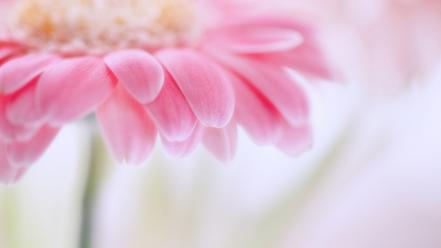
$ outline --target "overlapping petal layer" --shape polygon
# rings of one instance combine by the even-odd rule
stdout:
[[[50,51],[35,51],[8,39],[0,40],[0,181],[10,182],[19,178],[29,165],[38,159],[63,125],[95,113],[106,141],[118,160],[131,163],[141,163],[146,160],[159,136],[166,150],[177,157],[191,153],[201,142],[218,158],[225,161],[232,159],[236,151],[238,126],[242,128],[259,144],[273,145],[290,154],[298,154],[311,146],[308,100],[303,88],[285,71],[290,68],[314,77],[329,78],[330,74],[310,29],[290,18],[271,15],[266,17],[243,16],[210,25],[193,45],[165,47],[153,50],[138,48],[117,50],[100,54],[89,53],[67,54]]]

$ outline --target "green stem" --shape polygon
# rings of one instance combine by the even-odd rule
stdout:
[[[96,130],[92,130],[89,139],[90,147],[89,145],[90,153],[88,163],[84,189],[82,198],[80,231],[79,244],[79,248],[92,248],[92,236],[94,224],[93,221],[96,199],[99,188],[104,166],[107,160],[105,148],[99,134]]]
[[[4,189],[2,193],[3,197],[2,202],[2,211],[1,215],[2,219],[2,224],[4,228],[4,232],[3,236],[4,240],[0,243],[0,247],[3,243],[6,247],[20,247],[20,240],[18,236],[20,232],[20,227],[18,223],[18,219],[20,216],[17,210],[17,201],[16,196],[18,192],[16,189],[9,189]]]

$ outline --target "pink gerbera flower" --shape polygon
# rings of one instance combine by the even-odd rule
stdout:
[[[225,1],[153,0],[116,1],[110,0],[23,0],[9,3],[10,22],[1,30],[0,45],[0,180],[15,181],[45,150],[63,125],[95,113],[105,139],[118,160],[130,163],[140,163],[149,156],[158,134],[167,150],[176,155],[184,155],[192,151],[200,141],[221,160],[230,159],[235,151],[237,126],[241,125],[258,144],[272,144],[289,153],[298,153],[310,146],[308,102],[303,90],[285,71],[287,66],[311,76],[325,77],[329,75],[310,29],[291,18],[274,14],[262,15],[242,14]]]

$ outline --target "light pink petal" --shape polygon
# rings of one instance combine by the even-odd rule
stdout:
[[[280,122],[283,120],[279,113],[271,103],[261,94],[238,79],[233,77],[237,98],[236,103],[235,119],[239,125],[241,125],[253,139],[257,144],[272,144],[279,135],[281,127]]]
[[[23,87],[33,79],[43,72],[46,67],[57,60],[59,59],[56,56],[48,54],[32,54],[30,55],[22,56],[15,59],[10,60],[0,67],[0,91],[1,91],[7,94],[13,93]]]
[[[297,70],[308,74],[308,75],[325,79],[332,79],[334,76],[324,55],[317,40],[315,32],[310,26],[296,20],[291,16],[262,15],[260,16],[254,16],[251,18],[246,18],[222,28],[230,29],[232,28],[251,27],[255,27],[260,30],[273,29],[281,29],[299,33],[303,41],[299,46],[293,47],[287,51],[268,51],[268,53],[254,53],[255,58],[288,67],[291,67]]]
[[[275,51],[267,54],[258,54],[256,57],[286,66],[308,74],[312,76],[328,79],[332,79],[334,76],[322,51],[316,37],[315,31],[310,27],[288,16],[260,16],[246,21],[241,25],[255,25],[265,27],[276,27],[294,30],[300,33],[303,38],[303,43],[299,46],[294,48],[287,52],[279,52]]]
[[[7,145],[7,158],[13,165],[21,167],[25,167],[33,163],[40,158],[43,153],[44,153],[58,133],[59,129],[54,127],[44,126],[37,131],[29,140],[21,142],[14,142]]]
[[[154,101],[146,106],[146,110],[149,112],[156,123],[161,135],[170,141],[185,141],[191,134],[196,125],[197,121],[195,116],[181,92],[176,85],[174,81],[168,73],[166,73],[164,86],[158,96]]]
[[[142,106],[129,95],[123,87],[119,86],[114,91],[111,97],[103,104],[99,108],[97,112],[98,120],[105,138],[111,149],[119,162],[125,162],[131,164],[139,164],[143,162],[147,159],[151,152],[156,140],[157,132],[156,127]]]
[[[190,50],[168,50],[158,54],[158,57],[170,73],[186,98],[194,113],[203,125],[213,127],[224,127],[231,119],[234,111],[235,99],[233,90],[231,85],[222,71],[212,62],[206,58]]]
[[[311,76],[329,80],[333,79],[335,76],[330,67],[325,57],[318,47],[315,47],[311,44],[304,44],[299,47],[289,51],[283,52],[279,52],[264,54],[259,54],[253,55],[254,59],[260,60],[275,64],[281,66],[289,67],[295,70],[300,72],[305,73]]]
[[[239,26],[252,26],[265,28],[266,27],[275,27],[293,30],[299,32],[304,37],[308,39],[314,37],[315,30],[308,25],[302,22],[297,20],[291,16],[285,15],[260,15],[258,16],[256,15],[250,18],[244,18],[241,20],[236,21],[234,25]]]
[[[2,61],[13,54],[14,53],[14,49],[7,47],[0,47],[0,62]]]
[[[182,141],[168,141],[166,138],[162,137],[162,143],[164,146],[166,151],[172,155],[179,157],[183,157],[183,156],[187,155],[195,150],[197,146],[200,142],[202,135],[202,129],[200,125],[197,125],[194,129],[191,135],[186,140]]]
[[[236,53],[263,53],[285,51],[295,48],[302,44],[303,39],[300,33],[290,29],[275,27],[265,27],[253,25],[240,25],[238,26],[230,27],[216,30],[208,35],[208,39],[214,44],[219,47],[225,48]]]
[[[2,46],[0,43],[0,64],[2,63],[11,57],[15,55],[21,51],[21,49],[15,46],[6,45]]]
[[[68,59],[50,66],[46,70],[42,75],[38,83],[37,90],[37,99],[39,102],[41,111],[46,115],[50,122],[57,125],[81,118],[94,110],[110,96],[114,87],[114,79],[101,59],[93,57],[82,57],[80,58]]]
[[[241,76],[242,79],[246,81],[272,102],[277,109],[288,122],[294,125],[303,125],[309,118],[309,108],[307,98],[303,89],[281,67],[263,63],[263,62],[242,57],[224,54],[214,51],[208,51],[227,67]]]
[[[15,125],[30,126],[39,126],[43,120],[37,103],[36,98],[37,78],[34,81],[23,88],[14,94],[10,96],[6,106],[6,114],[7,118],[11,123]]]
[[[289,126],[286,122],[280,137],[276,143],[276,146],[281,150],[290,155],[296,156],[312,148],[312,134],[310,128],[308,124],[298,127]]]
[[[140,50],[127,50],[113,53],[105,58],[106,63],[119,80],[126,88],[129,93],[137,100],[142,103],[148,103],[154,100],[158,95],[164,83],[164,72],[161,65],[159,63],[152,55]]]
[[[22,168],[12,165],[8,160],[6,155],[7,155],[6,147],[5,145],[0,143],[0,182],[3,183],[9,184],[17,182],[21,177],[25,171],[26,169],[27,168]]]
[[[237,127],[235,123],[231,123],[224,128],[205,128],[203,136],[203,142],[206,148],[214,154],[219,160],[223,161],[227,161],[232,160],[235,155],[237,146]]]
[[[28,126],[19,125],[15,125],[10,122],[6,115],[7,111],[7,106],[9,98],[4,96],[0,96],[0,142],[10,142],[16,140],[25,140],[32,136],[36,129]]]

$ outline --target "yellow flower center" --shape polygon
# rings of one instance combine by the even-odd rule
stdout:
[[[23,40],[28,44],[37,49],[55,50],[59,52],[72,53],[80,52],[99,53],[117,49],[130,48],[140,48],[150,50],[155,50],[162,47],[187,45],[193,42],[199,31],[194,0],[23,0],[18,3],[13,20],[13,27],[15,38]]]

